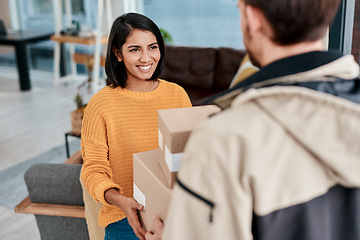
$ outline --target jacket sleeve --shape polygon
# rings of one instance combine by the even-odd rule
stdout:
[[[192,134],[187,144],[185,151],[181,169],[178,175],[178,181],[174,188],[173,194],[165,224],[163,239],[179,240],[204,239],[240,239],[245,240],[252,239],[251,229],[252,215],[252,195],[248,178],[241,168],[243,159],[245,155],[243,151],[244,145],[240,137],[229,136],[232,134],[223,132],[219,129],[208,124],[206,123],[200,125]]]
[[[98,99],[89,102],[86,108],[82,124],[81,141],[81,147],[84,164],[83,165],[81,173],[81,178],[88,192],[95,200],[104,204],[109,205],[106,201],[104,195],[105,191],[111,188],[119,189],[121,193],[123,189],[112,181],[113,175],[108,158],[107,130],[106,127],[106,104]]]

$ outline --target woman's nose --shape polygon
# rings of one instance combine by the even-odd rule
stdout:
[[[151,61],[150,60],[151,58],[149,52],[147,51],[143,51],[140,58],[140,61],[145,62]]]

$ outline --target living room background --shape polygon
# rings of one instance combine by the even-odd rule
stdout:
[[[156,22],[159,27],[164,29],[169,32],[173,39],[174,45],[181,46],[222,47],[243,48],[240,26],[240,17],[236,7],[237,0],[185,0],[179,1],[157,0],[112,0],[113,14],[114,18],[120,15],[127,6],[125,5],[132,5],[132,10],[146,15]],[[11,30],[17,30],[21,29],[28,30],[54,30],[54,25],[53,0],[17,0],[13,1],[9,1],[9,10],[11,14],[11,24],[6,27]],[[31,52],[31,59],[29,59],[32,69],[43,71],[51,72],[53,68],[53,42],[47,41],[32,46],[27,50]],[[71,0],[72,18],[84,26],[90,26],[93,30],[96,24],[97,6],[97,0]],[[16,65],[15,57],[12,51],[0,51],[0,67],[3,66],[12,68]],[[86,46],[76,45],[76,52],[89,53],[93,52],[93,46]],[[78,69],[80,73],[86,71],[84,67],[79,64]],[[239,19],[239,21],[234,21],[234,19]]]

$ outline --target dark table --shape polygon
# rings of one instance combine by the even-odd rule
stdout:
[[[19,77],[20,85],[20,89],[23,91],[31,89],[31,84],[29,76],[29,70],[27,54],[27,50],[26,48],[28,44],[37,42],[42,41],[49,40],[51,35],[53,35],[53,32],[29,31],[18,31],[16,32],[9,33],[5,35],[0,35],[0,45],[11,45],[15,47],[17,66]]]

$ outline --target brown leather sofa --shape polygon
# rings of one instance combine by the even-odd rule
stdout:
[[[160,77],[168,81],[176,83],[183,87],[187,92],[194,106],[198,105],[202,105],[205,100],[214,95],[228,88],[239,67],[242,60],[246,53],[246,51],[229,48],[212,48],[190,47],[166,46],[165,55],[165,67],[163,72]]]

